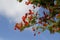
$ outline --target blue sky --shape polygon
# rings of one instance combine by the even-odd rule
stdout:
[[[60,40],[60,33],[50,34],[48,30],[47,30],[39,35],[38,34],[35,38],[33,35],[33,32],[32,31],[27,29],[28,30],[23,30],[25,31],[21,32],[18,30],[15,31],[14,28],[15,23],[13,22],[10,23],[8,19],[4,16],[0,15],[0,40]]]
[[[47,30],[39,35],[38,34],[35,38],[33,35],[33,32],[30,30],[25,30],[22,32],[21,32],[18,30],[15,31],[14,28],[14,24],[16,24],[12,22],[11,24],[8,19],[5,17],[0,15],[0,40],[60,40],[60,34],[59,33],[51,34],[50,34],[48,30]]]
[[[18,3],[16,0],[0,0],[0,40],[60,40],[60,34],[59,33],[55,33],[55,34],[50,34],[49,31],[47,30],[41,33],[40,35],[36,35],[36,37],[33,36],[33,32],[29,29],[24,30],[23,32],[20,32],[19,30],[14,30],[14,26],[16,22],[20,22],[21,21],[21,16],[24,15],[25,12],[27,12],[28,9],[31,9],[30,5],[28,6],[27,5],[23,4],[23,1],[22,4]],[[18,20],[16,20],[17,18]],[[27,8],[29,8],[27,9]],[[23,4],[23,5],[22,4]],[[23,9],[23,10],[22,10]]]

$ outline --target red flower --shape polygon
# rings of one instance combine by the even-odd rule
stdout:
[[[31,2],[29,1],[24,3],[27,5],[31,4]]]
[[[34,14],[32,11],[32,10],[29,9],[29,15]]]
[[[31,14],[28,18],[31,20],[32,20],[33,16]]]
[[[22,18],[23,22],[25,22],[26,16],[23,16]]]
[[[25,26],[28,26],[29,24],[29,22],[25,21]]]
[[[40,32],[37,33],[40,34]]]
[[[25,18],[27,18],[28,14],[27,12],[25,15]]]
[[[27,18],[28,14],[28,13],[26,13],[25,16],[24,16],[21,18],[25,20]]]

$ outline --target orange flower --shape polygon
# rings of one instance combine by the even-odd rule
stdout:
[[[59,32],[60,28],[57,28],[57,32],[58,30]]]
[[[56,18],[60,18],[60,14],[57,14]]]
[[[18,23],[16,23],[15,28],[16,30],[16,28],[20,29],[18,25]]]
[[[23,24],[21,22],[20,24],[16,23],[15,28],[16,30],[16,28],[20,30],[23,26]]]
[[[44,23],[43,26],[47,26],[49,24]]]

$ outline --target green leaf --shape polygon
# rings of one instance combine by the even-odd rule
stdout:
[[[16,1],[22,2],[22,0],[18,0]]]
[[[35,24],[36,22],[34,18],[31,20],[31,24]]]
[[[57,25],[59,28],[60,26],[60,20],[58,20]]]
[[[48,29],[50,32],[51,33],[55,33],[52,27],[48,27]]]
[[[26,27],[23,27],[20,29],[21,33],[25,28]]]
[[[39,30],[37,29],[42,29],[42,32],[44,32],[46,28],[45,28],[41,26],[37,26],[37,28],[35,29]]]
[[[60,33],[60,29],[59,31],[56,32]]]

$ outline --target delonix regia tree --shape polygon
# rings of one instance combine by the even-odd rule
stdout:
[[[29,28],[32,27],[32,31],[36,32],[34,33],[34,37],[36,35],[36,33],[40,34],[41,32],[44,32],[45,30],[49,30],[50,31],[50,33],[55,33],[56,32],[60,33],[60,10],[57,10],[56,7],[55,8],[53,2],[54,2],[53,0],[28,0],[28,2],[25,2],[26,5],[33,4],[33,7],[35,9],[36,8],[35,6],[37,6],[40,7],[41,4],[42,4],[43,2],[46,3],[46,6],[49,8],[50,12],[49,16],[48,14],[44,13],[44,17],[41,18],[38,18],[39,15],[38,14],[37,12],[35,13],[33,10],[30,9],[28,10],[29,11],[29,13],[27,13],[24,16],[22,16],[22,22],[19,23],[16,23],[16,24],[14,28],[15,30],[18,29],[18,30],[23,31],[25,28]],[[19,2],[22,2],[22,0],[18,0]],[[34,6],[34,5],[36,5]],[[52,6],[53,5],[53,6]]]

